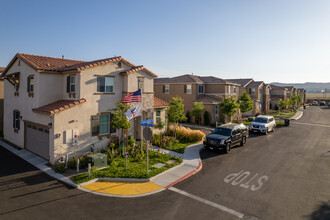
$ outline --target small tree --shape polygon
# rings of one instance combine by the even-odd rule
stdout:
[[[210,123],[210,115],[208,111],[204,111],[204,125],[209,125]]]
[[[240,109],[242,113],[245,113],[252,110],[253,108],[253,102],[250,97],[245,91],[239,98],[238,100],[239,106]]]
[[[198,121],[198,124],[200,124],[201,118],[201,114],[204,110],[204,107],[203,102],[196,102],[193,104],[192,115],[195,119],[195,120],[196,125]]]
[[[280,99],[278,105],[280,108],[280,110],[285,109],[288,105],[288,100],[284,100]]]
[[[127,104],[121,103],[119,99],[118,101],[117,99],[116,108],[112,110],[114,115],[112,120],[111,122],[113,127],[119,129],[121,129],[121,136],[123,136],[123,132],[125,129],[127,134],[127,130],[131,127],[131,124],[125,114],[130,108]],[[120,141],[119,142],[120,144]]]
[[[182,99],[179,97],[173,97],[172,101],[170,102],[170,106],[168,112],[168,117],[169,121],[176,123],[174,134],[175,138],[176,137],[176,133],[177,127],[179,121],[184,121],[187,119],[185,115],[184,114],[184,105]]]
[[[160,146],[162,146],[163,131],[162,133],[161,130],[165,127],[165,123],[160,120],[153,126],[160,131]]]
[[[237,102],[233,97],[228,97],[230,98],[224,98],[220,104],[220,109],[223,114],[228,117],[229,117],[231,123],[232,118],[235,114],[236,113],[238,108],[239,108],[239,104]]]

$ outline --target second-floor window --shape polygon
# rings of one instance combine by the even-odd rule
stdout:
[[[77,78],[73,75],[74,76],[67,76],[67,93],[75,93],[75,80],[76,82],[75,78]]]
[[[188,94],[192,94],[192,85],[185,85],[186,90],[185,93]]]
[[[27,83],[27,92],[30,93],[34,93],[34,76],[32,75],[30,76],[28,76]]]
[[[286,95],[289,96],[290,94],[290,92],[288,91],[286,91]]]
[[[219,112],[219,106],[217,105],[215,105],[215,115],[218,116]]]
[[[163,89],[163,93],[168,94],[169,94],[169,85],[164,85]]]
[[[256,88],[250,88],[250,90],[249,90],[251,95],[255,95],[256,90],[254,89]]]
[[[113,93],[114,91],[114,78],[112,77],[97,77],[97,92],[106,93]]]
[[[205,89],[204,85],[198,85],[198,94],[203,94],[206,92],[204,91]]]
[[[233,86],[233,93],[236,94],[236,86]]]

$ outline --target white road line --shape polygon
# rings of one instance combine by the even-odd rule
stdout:
[[[244,216],[245,215],[236,211],[226,207],[213,202],[202,198],[189,193],[181,190],[174,187],[170,187],[169,190],[176,192],[180,194],[196,200],[206,204],[214,207],[228,213],[238,217],[242,219]]]
[[[309,123],[296,122],[292,122],[292,124],[298,124],[307,125],[314,126],[325,127],[330,128],[330,125],[317,124]]]

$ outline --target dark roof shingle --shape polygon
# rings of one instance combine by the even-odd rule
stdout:
[[[254,80],[251,78],[247,78],[245,79],[241,78],[239,79],[227,79],[225,80],[229,81],[239,84],[244,87],[245,87],[252,81]]]

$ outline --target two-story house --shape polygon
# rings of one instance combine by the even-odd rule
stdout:
[[[193,108],[193,104],[196,102],[203,102],[205,110],[210,114],[210,123],[214,124],[224,119],[220,112],[220,103],[224,97],[233,97],[237,98],[239,93],[238,88],[239,84],[232,82],[227,81],[216,77],[210,76],[199,76],[191,74],[188,74],[170,78],[158,78],[154,80],[154,91],[156,96],[170,103],[173,97],[180,97],[183,99],[185,114],[187,111],[191,112]],[[203,123],[203,116],[202,121]]]
[[[298,88],[297,91],[297,95],[300,95],[302,98],[302,103],[299,104],[305,104],[306,102],[306,90],[303,88]]]
[[[53,164],[59,158],[68,154],[80,154],[89,150],[92,146],[96,149],[107,146],[112,135],[120,135],[112,125],[111,120],[113,116],[110,110],[116,108],[116,101],[121,99],[127,94],[142,88],[143,110],[143,119],[147,119],[154,110],[155,104],[160,102],[154,99],[153,80],[158,76],[143,66],[136,66],[128,61],[121,57],[116,57],[86,62],[82,61],[17,53],[3,72],[5,80],[4,86],[5,90],[4,129],[4,138],[16,145],[38,154],[47,159]],[[137,139],[141,139],[139,122],[142,117],[137,117],[132,121],[133,125],[129,132]],[[156,106],[158,111],[161,110],[160,116],[164,115],[163,111],[166,107],[166,102]]]
[[[279,101],[280,99],[285,100],[287,99],[287,93],[288,89],[284,87],[278,86],[271,84],[269,85],[271,89],[270,92],[270,100],[271,98],[270,104],[270,108],[275,110],[279,109],[279,105],[278,107]]]
[[[261,113],[269,111],[270,97],[269,95],[270,87],[262,81],[255,81],[251,78],[246,78],[248,79],[226,79],[229,81],[234,82],[238,84],[240,84],[239,89],[239,95],[241,95],[245,92],[250,95],[250,97],[253,102],[253,107],[252,111],[247,112],[243,114],[243,115],[247,116],[261,114]]]

